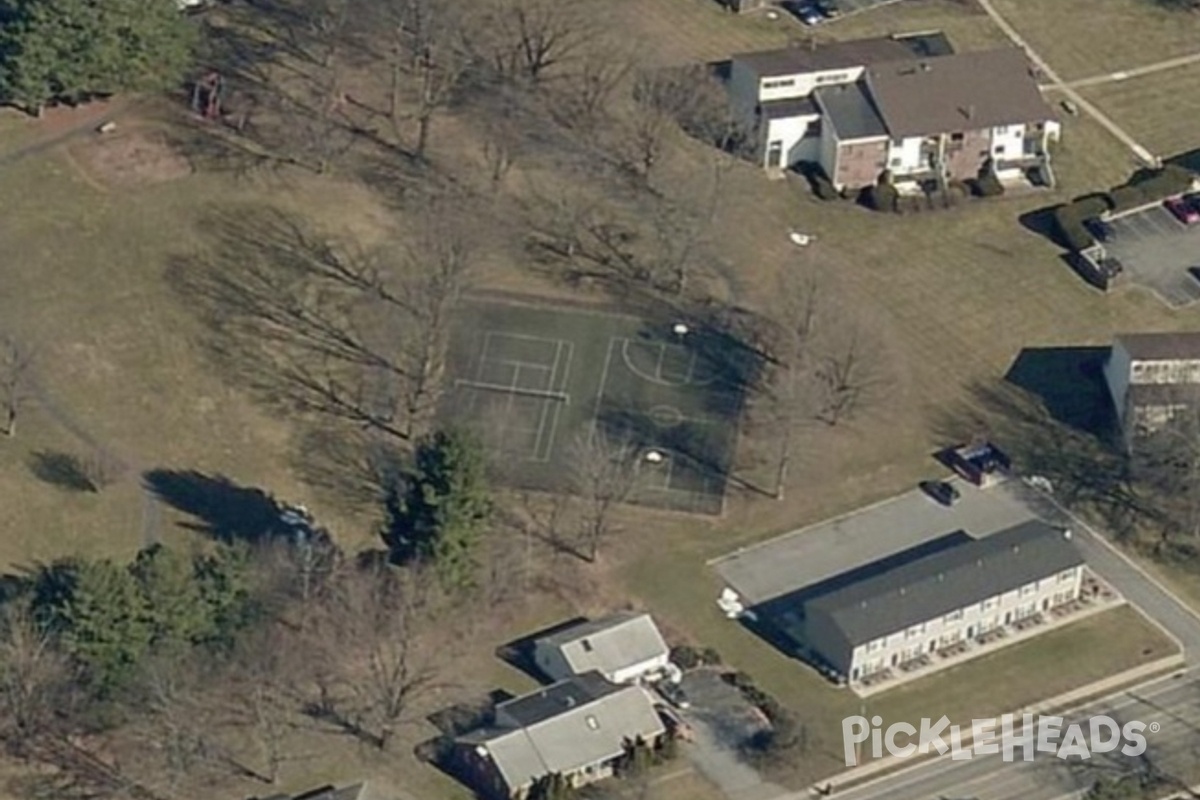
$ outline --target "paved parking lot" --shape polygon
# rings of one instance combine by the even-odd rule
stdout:
[[[1185,226],[1161,205],[1111,220],[1108,224],[1110,230],[1103,244],[1107,252],[1122,262],[1127,280],[1151,290],[1171,307],[1186,306],[1200,300],[1200,281],[1189,272],[1193,268],[1200,268],[1200,223]]]
[[[941,506],[918,489],[825,522],[787,534],[718,559],[712,564],[725,582],[738,593],[749,606],[785,595],[961,529],[976,537],[985,536],[1035,518],[1033,512],[1003,485],[985,491],[955,477],[951,482],[960,490],[960,500],[951,507]]]

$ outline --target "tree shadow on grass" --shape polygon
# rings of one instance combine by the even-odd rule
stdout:
[[[96,493],[100,489],[89,475],[89,470],[83,459],[73,454],[57,451],[39,451],[31,454],[28,461],[29,469],[34,476],[45,483],[67,491],[87,493]]]
[[[184,525],[190,529],[202,531],[222,541],[230,542],[237,540],[259,542],[278,530],[281,508],[272,497],[260,489],[241,486],[222,476],[209,476],[193,470],[181,471],[158,469],[146,472],[144,476],[145,486],[167,504],[199,519],[201,523]]]
[[[1113,533],[1122,536],[1132,535],[1137,520],[1152,513],[1133,486],[1127,457],[1105,435],[1075,427],[1056,418],[1043,400],[1020,386],[1008,381],[978,381],[968,385],[966,398],[953,406],[943,409],[933,424],[933,432],[945,441],[958,442],[983,434],[1010,457],[1018,474],[1042,476],[1050,480],[1057,500],[1070,508],[1091,510],[1099,514]]]

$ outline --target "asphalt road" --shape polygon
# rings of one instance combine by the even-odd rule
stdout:
[[[1093,756],[1094,766],[1088,769],[1077,760],[1063,761],[1047,753],[1038,753],[1034,761],[1005,763],[996,756],[978,756],[970,760],[958,761],[942,758],[867,784],[835,793],[836,800],[938,800],[942,798],[976,798],[980,800],[1051,800],[1079,796],[1100,770],[1118,765],[1109,754]],[[1122,721],[1137,720],[1161,726],[1155,734],[1147,732],[1148,752],[1169,770],[1196,763],[1200,737],[1200,680],[1189,673],[1185,678],[1168,678],[1136,696],[1127,693],[1088,707],[1069,717],[1077,722],[1103,713]]]

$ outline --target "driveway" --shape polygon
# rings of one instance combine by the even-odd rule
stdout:
[[[1103,244],[1106,251],[1120,260],[1130,281],[1150,289],[1171,307],[1182,307],[1200,300],[1200,283],[1190,270],[1200,267],[1200,224],[1184,225],[1162,206],[1158,205],[1110,220]]]
[[[682,687],[690,702],[690,708],[681,713],[692,728],[693,740],[683,751],[696,768],[733,800],[768,800],[788,793],[784,788],[763,781],[757,770],[745,761],[740,752],[745,742],[768,727],[760,712],[745,700],[740,691],[722,680],[716,672],[709,670],[695,670],[684,675]]]

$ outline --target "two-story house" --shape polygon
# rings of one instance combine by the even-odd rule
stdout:
[[[1019,177],[1030,167],[1040,167],[1047,182],[1052,182],[1047,146],[1060,136],[1060,126],[1042,97],[1033,71],[1022,50],[1010,48],[960,54],[916,55],[903,37],[845,42],[813,49],[795,48],[735,56],[731,63],[729,90],[737,113],[760,132],[764,167],[775,170],[807,162],[819,165],[837,189],[855,189],[875,183],[886,171],[896,183],[976,178],[985,164],[990,165],[1001,180]]]
[[[818,88],[856,83],[868,64],[914,57],[915,53],[902,38],[880,37],[827,44],[800,45],[774,50],[739,54],[732,57],[728,87],[734,108],[746,129],[758,130],[761,137],[763,165],[768,168],[783,168],[802,162],[818,162],[821,137],[821,114],[812,96]]]
[[[1139,436],[1159,430],[1179,414],[1200,405],[1200,332],[1162,333],[1122,334],[1115,338],[1103,371],[1115,409],[1118,423],[1127,443],[1131,444]]]
[[[880,671],[904,664],[1070,602],[1079,596],[1084,562],[1068,532],[1035,520],[977,539],[960,530],[837,578],[798,601],[797,618],[804,645],[830,668],[853,684]]]

